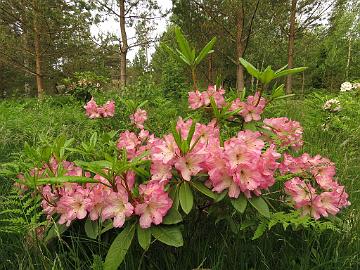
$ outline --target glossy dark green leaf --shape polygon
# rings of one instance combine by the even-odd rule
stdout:
[[[182,234],[179,228],[175,226],[152,226],[151,229],[152,234],[156,239],[165,244],[171,246],[178,247],[183,246],[183,239]]]
[[[129,248],[133,239],[135,231],[135,224],[128,224],[116,237],[112,243],[110,247],[106,256],[104,266],[104,270],[117,270],[121,263],[122,263]]]
[[[246,197],[242,194],[240,194],[238,198],[230,200],[232,204],[237,211],[241,213],[244,213],[247,206],[247,201]]]
[[[183,210],[186,214],[190,213],[193,207],[193,196],[192,191],[188,183],[187,182],[183,182],[180,187],[179,192],[179,196],[180,204]]]
[[[268,205],[265,200],[261,197],[254,197],[248,200],[251,204],[259,213],[265,217],[270,218],[270,211]]]

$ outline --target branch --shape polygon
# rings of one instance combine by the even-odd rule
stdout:
[[[102,7],[106,9],[106,10],[119,18],[120,18],[120,14],[119,14],[113,9],[107,5],[101,2],[101,0],[96,0],[97,3]]]
[[[209,14],[211,13],[206,9],[204,5],[194,0],[193,2],[199,7],[204,10],[207,15],[214,21],[224,29],[222,30],[226,30],[225,31],[230,37],[230,39],[234,42],[235,42],[235,38],[233,34],[222,24],[216,19],[217,18],[211,15],[213,14]]]
[[[245,53],[246,49],[247,49],[250,38],[250,37],[252,30],[253,22],[259,6],[260,0],[258,0],[256,4],[256,6],[252,16],[251,19],[249,27],[247,36],[246,37],[246,41],[244,50],[243,52],[243,56]]]
[[[142,42],[132,44],[128,46],[129,49],[135,47],[139,46],[146,45],[153,43],[155,43],[159,41],[159,39],[152,39],[154,40],[150,40]]]
[[[1,51],[0,50],[0,54],[1,54],[5,57],[1,57],[0,60],[1,61],[7,64],[9,64],[15,67],[17,67],[28,73],[29,73],[35,76],[35,75],[39,75],[38,74],[30,69],[24,65],[20,63],[14,59],[10,57]],[[8,59],[5,59],[6,56]],[[8,60],[9,58],[11,60]]]

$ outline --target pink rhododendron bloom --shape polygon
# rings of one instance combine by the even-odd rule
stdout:
[[[68,227],[72,221],[76,219],[84,219],[87,214],[87,208],[90,204],[90,200],[88,197],[89,190],[77,189],[74,194],[65,195],[60,198],[57,204],[56,212],[60,214],[59,224],[66,224]]]
[[[102,214],[102,210],[106,207],[107,203],[106,199],[107,199],[110,193],[110,189],[109,188],[104,186],[105,185],[96,184],[91,190],[88,197],[90,201],[88,205],[88,209],[90,219],[94,221],[98,219],[101,215]]]
[[[124,132],[120,133],[119,139],[117,144],[117,148],[120,149],[126,149],[127,151],[127,155],[130,157],[134,157],[136,152],[136,148],[141,144],[141,142],[138,138],[136,134],[127,130]]]
[[[210,101],[211,96],[214,100],[214,101],[218,108],[219,108],[223,107],[226,103],[223,95],[225,94],[225,90],[221,88],[216,90],[216,86],[210,85],[207,90],[208,91],[200,92],[197,90],[193,92],[189,92],[189,96],[188,100],[189,104],[189,108],[193,109],[194,110],[204,106],[209,106],[211,102]]]
[[[157,182],[151,182],[145,185],[141,184],[139,187],[139,192],[142,199],[135,207],[135,213],[140,216],[140,226],[143,228],[149,228],[152,223],[156,225],[162,223],[163,218],[171,207],[172,205],[172,201],[169,197],[167,192],[165,192],[163,185]]]
[[[204,92],[206,97],[206,102],[204,97],[204,102],[206,105],[210,104],[210,97],[213,97],[214,100],[216,105],[220,108],[224,106],[225,104],[226,103],[223,95],[225,94],[225,90],[220,87],[218,90],[216,87],[216,85],[212,85],[208,86],[207,92]]]
[[[125,222],[126,217],[127,217],[131,216],[134,210],[134,208],[130,202],[129,204],[128,198],[128,194],[123,190],[119,190],[116,192],[110,192],[110,193],[106,198],[106,204],[107,204],[104,208],[101,215],[103,220],[110,219],[108,218],[113,218],[113,226],[116,227],[122,227]]]
[[[295,177],[285,183],[285,190],[287,194],[291,195],[291,196],[295,203],[295,207],[298,208],[302,207],[306,205],[309,205],[315,197],[316,196],[316,192],[314,188],[312,187],[310,183],[306,183],[298,177]]]
[[[175,163],[174,165],[177,170],[179,171],[183,179],[187,181],[190,181],[191,177],[197,175],[202,169],[201,163],[202,164],[204,160],[204,155],[198,154],[188,153],[183,157],[179,157]]]
[[[189,94],[188,103],[189,101],[189,108],[193,109],[194,110],[199,108],[203,106],[204,105],[203,100],[201,94],[197,89],[195,92],[191,92],[187,93]]]
[[[294,150],[298,150],[303,144],[302,136],[303,130],[299,122],[291,120],[285,117],[279,118],[273,118],[265,119],[264,122],[265,125],[264,128],[268,129],[275,133],[276,137],[280,140],[280,147],[286,147],[291,146]]]
[[[151,180],[163,182],[168,180],[171,179],[172,175],[171,171],[172,167],[170,164],[165,164],[161,162],[153,162],[151,165],[151,169],[150,171],[152,176]]]
[[[334,179],[335,173],[335,167],[331,161],[318,155],[314,157],[312,157],[306,153],[301,156],[296,158],[286,155],[280,167],[280,171],[284,174],[289,172],[299,174],[302,176],[293,178],[285,183],[285,192],[289,195],[294,203],[294,207],[301,210],[304,215],[311,215],[314,219],[318,219],[322,216],[335,215],[340,209],[349,205],[348,196],[344,189],[344,187],[339,185]],[[299,177],[303,177],[310,180],[303,180]]]
[[[90,118],[92,119],[100,117],[100,113],[98,111],[98,107],[95,101],[92,96],[91,100],[84,106],[84,107],[86,111],[86,115]]]
[[[253,96],[248,96],[247,101],[243,102],[239,99],[235,99],[232,103],[230,109],[230,111],[234,111],[239,110],[239,114],[243,117],[245,122],[255,121],[259,121],[266,105],[266,101],[263,97],[259,98],[260,96],[259,92],[258,92]]]
[[[130,116],[131,123],[137,125],[135,126],[139,128],[142,129],[145,127],[143,125],[144,123],[147,119],[147,113],[146,111],[141,109],[137,109],[135,113],[131,115]]]
[[[84,107],[86,111],[86,115],[91,119],[105,117],[113,117],[115,112],[115,102],[113,101],[108,101],[102,106],[98,106],[93,97],[91,99]]]
[[[115,113],[115,103],[112,99],[112,101],[107,101],[105,105],[103,107],[103,112],[102,116],[105,117],[113,117]]]
[[[153,161],[160,161],[164,163],[164,164],[168,164],[170,162],[178,155],[180,151],[173,137],[173,135],[169,134],[170,135],[165,135],[162,140],[158,140],[154,143],[152,148],[151,151],[151,156]]]

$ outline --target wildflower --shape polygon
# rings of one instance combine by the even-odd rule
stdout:
[[[291,120],[285,117],[279,118],[272,118],[264,119],[264,124],[263,128],[273,131],[280,142],[280,147],[291,147],[295,150],[298,150],[303,144],[302,136],[303,130],[299,122]],[[271,139],[268,140],[272,141]]]
[[[341,111],[342,108],[339,100],[335,98],[333,99],[327,100],[324,104],[322,108],[325,110],[332,112],[337,112]]]
[[[106,204],[107,204],[104,208],[101,215],[103,220],[110,219],[108,218],[113,218],[113,226],[116,227],[122,227],[125,221],[126,217],[127,217],[131,216],[134,210],[134,208],[131,203],[129,203],[128,199],[128,195],[125,190],[121,189],[116,192],[110,192],[110,193],[106,198]]]
[[[137,109],[135,113],[131,115],[130,114],[130,119],[132,124],[135,124],[135,126],[141,129],[145,128],[144,127],[143,125],[144,123],[147,119],[147,113],[146,111],[141,109]]]
[[[342,92],[351,91],[353,87],[351,83],[349,82],[345,82],[341,84],[340,91]]]
[[[135,213],[140,216],[140,226],[143,228],[149,228],[152,223],[156,225],[162,223],[163,218],[171,207],[172,205],[172,201],[169,197],[167,192],[165,192],[163,185],[157,182],[150,182],[147,184],[141,184],[139,187],[139,192],[141,197],[141,201],[135,206]]]

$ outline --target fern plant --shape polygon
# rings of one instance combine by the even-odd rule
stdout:
[[[0,233],[4,233],[25,234],[29,232],[35,232],[35,229],[40,226],[45,224],[45,222],[41,220],[42,212],[40,206],[41,199],[40,195],[28,192],[21,192],[17,189],[13,188],[8,195],[0,197]]]

